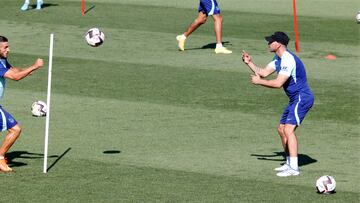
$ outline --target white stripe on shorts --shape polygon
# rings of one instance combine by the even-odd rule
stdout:
[[[215,4],[213,0],[211,0],[212,6],[211,11],[207,14],[209,15],[213,15],[215,10]]]
[[[300,126],[300,119],[298,113],[298,106],[301,101],[301,98],[299,94],[299,100],[296,105],[295,108],[295,113],[294,111],[296,120],[298,126]]]
[[[4,113],[0,107],[0,112],[3,123],[2,121],[2,129],[1,127],[0,131],[3,131],[7,129],[7,121]]]

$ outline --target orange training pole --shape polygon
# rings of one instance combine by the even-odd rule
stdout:
[[[84,16],[85,12],[85,0],[82,0],[81,4],[82,16]]]
[[[297,53],[299,53],[300,52],[299,41],[298,26],[297,21],[296,6],[296,0],[294,0],[292,1],[293,5],[294,20],[294,24],[295,40],[295,48]]]

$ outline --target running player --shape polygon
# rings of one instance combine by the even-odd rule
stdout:
[[[222,43],[222,16],[220,13],[220,9],[216,0],[200,0],[200,2],[198,10],[198,16],[195,20],[187,29],[182,35],[177,35],[176,39],[178,43],[179,50],[184,51],[185,49],[185,41],[190,35],[193,32],[203,24],[206,22],[208,16],[212,16],[212,17],[214,21],[214,28],[216,36],[216,44],[215,53],[229,54],[233,52],[229,50],[224,47]]]

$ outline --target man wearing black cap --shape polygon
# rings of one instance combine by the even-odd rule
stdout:
[[[275,175],[282,177],[293,176],[299,175],[300,171],[298,165],[298,144],[295,132],[296,128],[299,126],[314,103],[314,97],[312,92],[307,83],[307,78],[304,65],[298,57],[287,49],[289,38],[284,32],[275,32],[272,35],[265,37],[269,47],[270,52],[274,52],[275,56],[271,62],[264,68],[260,68],[252,62],[250,55],[246,52],[244,50],[242,56],[243,62],[255,73],[251,77],[251,82],[256,85],[260,85],[271,88],[283,88],[286,94],[289,98],[289,103],[286,107],[280,120],[280,123],[277,129],[286,155],[286,164],[274,169],[279,172]],[[276,71],[278,75],[275,79],[268,80],[263,79],[275,72]]]

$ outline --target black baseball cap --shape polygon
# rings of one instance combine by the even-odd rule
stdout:
[[[278,31],[276,33],[275,31],[272,35],[268,36],[265,37],[265,40],[268,41],[268,45],[269,44],[275,41],[280,43],[286,46],[287,46],[290,39],[289,38],[284,32]]]

